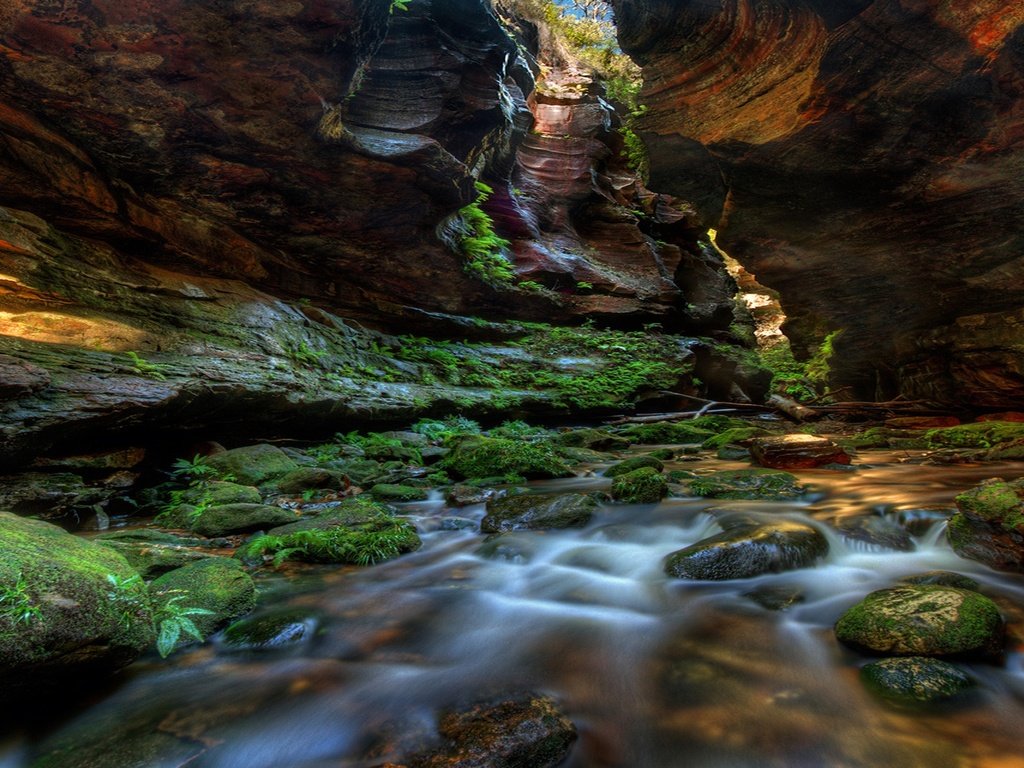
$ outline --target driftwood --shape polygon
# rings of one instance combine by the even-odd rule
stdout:
[[[766,400],[766,404],[798,422],[812,421],[820,418],[823,414],[814,409],[804,406],[789,398],[776,394],[772,394]]]

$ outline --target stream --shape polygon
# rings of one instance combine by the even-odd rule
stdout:
[[[443,518],[482,519],[483,505],[449,510],[441,498],[401,506],[422,532],[422,550],[367,569],[290,565],[258,576],[262,610],[294,609],[310,630],[301,642],[275,652],[239,653],[217,637],[162,660],[150,654],[120,675],[120,683],[47,733],[11,734],[0,745],[0,768],[35,765],[100,768],[353,768],[397,761],[420,734],[433,732],[437,710],[453,702],[500,691],[531,689],[554,695],[581,735],[565,765],[571,768],[635,767],[866,766],[1005,768],[1024,765],[1024,673],[1018,618],[1024,611],[1024,578],[959,558],[948,548],[942,522],[914,527],[915,551],[902,552],[844,538],[822,521],[873,514],[906,519],[905,510],[952,507],[954,495],[987,477],[1024,477],[1024,463],[938,466],[903,463],[900,452],[864,452],[855,471],[805,470],[794,473],[816,491],[801,502],[732,502],[672,497],[657,505],[603,504],[588,527],[564,531],[515,533],[488,558],[483,535],[470,528],[451,530]],[[936,569],[955,571],[975,578],[1011,621],[1005,665],[962,664],[979,686],[953,703],[918,707],[888,703],[864,690],[857,668],[870,660],[838,644],[831,629],[838,616],[872,590],[891,586],[902,577]],[[700,582],[669,579],[661,569],[665,555],[721,530],[704,510],[712,506],[754,510],[811,522],[827,533],[831,553],[815,567],[735,581]],[[589,476],[530,484],[531,490],[549,492],[607,490],[609,479]],[[704,471],[748,465],[704,458],[668,467]],[[783,610],[765,608],[773,597],[787,604]]]

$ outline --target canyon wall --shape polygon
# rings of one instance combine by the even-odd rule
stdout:
[[[1024,406],[1024,338],[1019,331],[1024,285],[1024,6],[999,0],[806,0],[615,0],[620,42],[644,70],[642,134],[651,152],[651,186],[693,202],[705,224],[719,228],[719,243],[779,293],[790,320],[786,333],[808,348],[830,331],[842,328],[835,361],[835,383],[853,385],[860,396],[927,398],[961,406]]]

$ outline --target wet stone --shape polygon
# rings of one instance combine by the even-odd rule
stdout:
[[[576,493],[564,494],[526,494],[493,499],[487,503],[487,514],[481,522],[481,531],[491,533],[528,529],[556,529],[585,526],[597,508],[597,501],[592,495]]]
[[[947,571],[931,571],[920,574],[912,575],[900,579],[901,583],[913,585],[935,585],[953,587],[969,590],[977,591],[980,586],[978,582],[971,578],[958,573]]]
[[[804,592],[798,587],[787,585],[764,585],[743,593],[743,596],[755,603],[768,610],[777,611],[784,611],[805,600]]]
[[[663,470],[664,466],[661,461],[649,455],[631,458],[613,465],[604,471],[603,476],[613,478],[643,468],[651,468],[659,472]]]
[[[457,484],[449,489],[446,495],[446,502],[449,506],[462,507],[486,502],[490,499],[503,495],[503,491],[491,488],[481,488],[464,484]]]
[[[834,519],[830,522],[839,533],[846,539],[865,543],[872,546],[900,551],[911,551],[915,550],[915,545],[909,533],[898,525],[880,516],[860,516]]]
[[[832,464],[850,464],[850,458],[840,446],[825,438],[801,434],[793,434],[779,436],[756,438],[749,447],[752,457],[761,466],[778,469],[792,469],[811,468]]]
[[[230,651],[247,652],[259,652],[278,651],[294,649],[308,644],[314,636],[319,622],[316,618],[305,611],[290,609],[285,609],[243,619],[232,624],[224,630],[221,639],[221,645]]]
[[[905,701],[927,702],[947,699],[973,687],[974,682],[967,674],[957,667],[941,660],[923,657],[888,658],[867,665],[861,669],[861,678],[869,689],[883,697]]]

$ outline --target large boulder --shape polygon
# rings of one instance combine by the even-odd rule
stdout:
[[[907,585],[875,591],[847,611],[835,624],[835,634],[841,642],[864,652],[897,656],[954,656],[995,657],[1002,652],[1004,627],[1003,618],[994,602],[974,591],[939,585]]]
[[[445,712],[441,715],[438,730],[444,741],[443,746],[426,754],[414,755],[406,762],[410,768],[553,768],[563,763],[577,737],[575,726],[553,699],[547,696],[533,693],[519,693],[489,699]]]
[[[992,478],[955,497],[958,511],[947,523],[947,537],[955,552],[962,557],[980,561],[996,569],[1020,572],[1024,572],[1024,479],[1008,482],[998,478]]]
[[[690,481],[689,490],[693,495],[710,498],[780,501],[797,499],[806,491],[798,482],[796,477],[787,472],[769,469],[741,469],[720,471]]]
[[[728,525],[725,531],[670,554],[665,561],[664,571],[671,577],[700,580],[724,580],[745,578],[809,566],[829,552],[828,542],[818,530],[809,525],[791,521],[781,521]]]
[[[0,512],[0,646],[0,679],[5,686],[78,676],[89,671],[113,671],[136,659],[155,639],[147,590],[134,568],[117,552],[69,534],[54,525]]]
[[[209,456],[206,461],[224,476],[231,476],[236,483],[254,486],[279,478],[298,468],[298,464],[278,447],[267,444],[256,444],[226,451]]]
[[[973,680],[959,668],[945,661],[918,656],[886,659],[868,664],[861,669],[861,678],[867,686],[881,696],[898,700],[927,702],[950,698],[974,686]]]
[[[577,493],[564,494],[522,494],[493,499],[487,502],[487,513],[481,522],[481,530],[487,534],[526,529],[557,529],[583,526],[588,523],[597,507],[597,501],[592,495]]]
[[[629,473],[642,468],[651,468],[660,473],[664,468],[663,463],[658,459],[649,455],[636,456],[617,463],[606,469],[603,473],[605,477],[616,477],[623,474]]]
[[[530,479],[569,477],[574,474],[549,444],[501,438],[471,437],[459,442],[450,455],[441,461],[440,467],[463,478],[481,478],[514,475]]]
[[[848,454],[837,444],[826,438],[803,434],[791,434],[778,436],[754,438],[750,446],[750,452],[756,462],[762,466],[777,469],[801,469],[812,468],[830,464],[849,464],[851,460]]]
[[[150,589],[155,609],[159,618],[162,606],[173,600],[180,608],[199,608],[209,612],[189,616],[204,638],[233,620],[251,612],[256,606],[255,584],[238,561],[229,558],[219,557],[205,559],[167,573],[152,582]]]
[[[189,529],[203,536],[223,536],[248,532],[289,523],[296,521],[296,512],[272,505],[239,503],[211,507],[190,516],[188,523]]]
[[[129,531],[116,531],[96,536],[91,541],[114,550],[121,554],[133,568],[137,570],[144,579],[150,580],[170,571],[212,556],[200,548],[211,545],[210,540],[177,536],[173,534],[149,529],[137,529]],[[220,545],[226,545],[227,541],[222,541]]]

